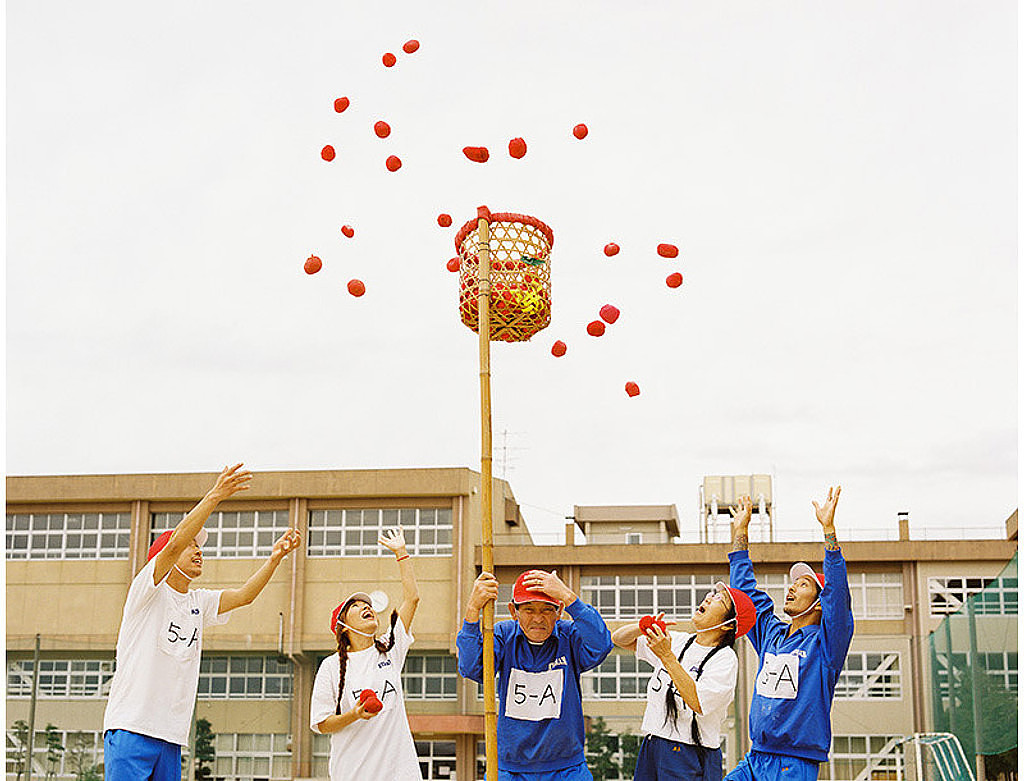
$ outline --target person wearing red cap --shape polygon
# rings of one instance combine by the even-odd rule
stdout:
[[[733,550],[729,553],[731,585],[749,595],[757,609],[757,620],[748,637],[759,658],[759,667],[751,703],[749,725],[752,748],[728,776],[726,781],[746,781],[785,778],[789,781],[816,781],[820,762],[827,761],[831,740],[830,709],[834,691],[852,639],[854,627],[846,565],[837,541],[834,518],[841,487],[829,488],[824,504],[812,503],[825,537],[824,573],[816,573],[807,563],[799,562],[790,569],[791,584],[786,593],[783,611],[791,620],[787,623],[775,616],[773,602],[765,592],[758,589],[749,555],[747,531],[752,511],[751,497],[742,497],[733,513]]]
[[[203,525],[220,502],[249,487],[252,474],[237,465],[223,469],[212,488],[175,528],[162,533],[149,549],[147,563],[131,582],[117,639],[116,665],[104,718],[104,761],[106,778],[111,781],[181,781],[181,747],[187,744],[198,684],[203,628],[227,622],[229,611],[251,603],[262,591],[284,557],[302,542],[296,530],[289,530],[276,541],[268,560],[239,588],[222,590],[191,588],[192,581],[201,575],[203,566],[202,545],[207,537]]]
[[[396,527],[381,534],[378,543],[394,552],[402,581],[403,599],[397,610],[392,610],[388,635],[378,636],[380,629],[377,613],[383,606],[374,607],[374,598],[362,591],[350,594],[331,614],[330,626],[337,643],[337,652],[322,661],[314,681],[310,711],[310,727],[317,734],[330,734],[329,774],[331,781],[350,779],[405,781],[422,779],[419,762],[407,719],[402,691],[401,672],[409,649],[414,640],[411,625],[419,600],[418,588],[402,530]]]
[[[635,652],[637,658],[655,667],[647,687],[647,703],[641,728],[644,735],[633,776],[634,781],[656,781],[672,779],[692,779],[696,781],[722,781],[721,732],[728,708],[734,697],[737,679],[738,661],[733,647],[736,638],[747,633],[755,623],[756,611],[750,597],[719,582],[695,610],[691,620],[695,633],[667,631],[676,621],[665,621],[662,613],[619,628],[611,634],[614,644]]]
[[[610,633],[597,610],[584,602],[552,571],[530,570],[521,574],[514,584],[509,610],[514,620],[497,622],[494,628],[494,652],[499,710],[497,732],[499,781],[593,781],[584,754],[584,731],[580,674],[601,664],[612,648]],[[498,598],[498,582],[492,573],[484,572],[475,580],[457,640],[459,674],[482,685],[483,677],[483,641],[478,618],[486,602]],[[564,608],[573,621],[559,620]]]

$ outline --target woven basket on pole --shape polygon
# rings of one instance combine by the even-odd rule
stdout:
[[[525,341],[549,325],[551,317],[551,292],[550,255],[553,242],[553,233],[550,227],[534,217],[512,213],[492,213],[490,217],[490,279],[491,283],[490,340],[511,342]],[[462,322],[474,332],[478,332],[479,267],[478,255],[480,244],[477,218],[466,222],[454,239],[460,260],[460,288],[459,309]]]

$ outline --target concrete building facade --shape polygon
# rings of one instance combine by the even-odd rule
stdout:
[[[248,492],[222,504],[210,519],[202,587],[229,587],[245,580],[285,528],[299,528],[306,543],[281,566],[257,602],[234,612],[229,623],[206,632],[197,711],[216,732],[214,779],[326,778],[328,740],[309,731],[309,697],[318,663],[336,649],[328,626],[331,609],[352,590],[382,589],[396,605],[402,592],[392,557],[375,542],[382,527],[404,527],[423,599],[413,629],[416,641],[403,674],[407,708],[425,779],[477,779],[482,751],[482,701],[476,685],[456,675],[455,640],[469,587],[479,568],[480,475],[470,470],[454,468],[259,473]],[[58,777],[74,777],[76,763],[100,761],[102,720],[121,612],[128,587],[156,534],[173,526],[212,484],[215,474],[7,477],[7,774],[13,779],[21,745],[14,722],[27,719],[33,676],[38,678],[34,775],[47,772],[39,731],[52,723],[67,749],[54,769]],[[834,758],[822,770],[823,779],[888,778],[893,737],[930,729],[928,632],[965,598],[995,577],[1016,551],[1016,517],[1010,539],[931,541],[845,542],[857,629],[833,710]],[[526,567],[554,568],[586,601],[596,605],[612,629],[654,610],[684,619],[714,583],[728,578],[727,543],[672,544],[680,529],[675,506],[576,507],[562,545],[533,545],[510,485],[494,480],[495,565],[505,603],[515,577]],[[603,717],[616,733],[639,731],[648,668],[618,650],[584,679],[586,715]],[[775,598],[782,594],[793,561],[821,562],[821,541],[750,545],[760,584]],[[747,747],[746,716],[757,660],[745,642],[740,642],[740,684],[727,727],[726,764],[731,766]],[[1017,689],[1016,645],[987,667]],[[38,672],[32,663],[36,635],[41,647]],[[1012,606],[1006,620],[1016,623],[1016,581]]]

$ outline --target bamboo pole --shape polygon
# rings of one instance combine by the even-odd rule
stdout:
[[[490,367],[490,261],[489,232],[490,212],[486,206],[480,206],[478,210],[479,266],[478,320],[479,340],[481,419],[481,502],[482,570],[493,573],[492,483],[492,445]],[[486,781],[497,781],[497,721],[494,658],[494,601],[489,601],[484,606],[482,619]]]

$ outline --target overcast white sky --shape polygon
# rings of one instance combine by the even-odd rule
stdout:
[[[698,484],[704,474],[774,473],[780,530],[811,527],[811,500],[841,481],[840,527],[894,528],[897,511],[910,510],[914,532],[1000,525],[1017,503],[1017,10],[1014,2],[561,2],[136,2],[7,1],[7,474],[209,471],[239,459],[257,470],[479,465],[477,340],[456,315],[457,277],[445,270],[455,231],[479,206],[533,214],[553,227],[553,323],[529,343],[493,347],[494,440],[509,430],[509,479],[531,527],[558,530],[573,504],[676,503],[685,528],[696,525]],[[604,302],[620,307],[622,318],[599,340],[583,331]],[[460,154],[465,145],[488,145],[492,162],[476,166]],[[514,135],[527,139],[529,154],[517,162],[505,150]],[[324,258],[324,271],[307,277],[301,265],[310,252]],[[344,292],[349,278],[363,278],[369,292],[359,300]],[[659,241],[681,246],[677,262],[656,257]],[[371,133],[377,118],[394,128],[386,142]],[[662,280],[675,269],[687,280],[674,292]],[[562,360],[548,354],[555,338],[570,346]],[[398,174],[383,168],[389,153],[405,161]],[[578,121],[591,127],[584,142],[569,134]],[[414,36],[423,47],[410,57],[399,48]],[[327,142],[339,149],[330,165],[318,153]],[[442,210],[456,219],[446,231],[433,221]],[[332,100],[344,94],[353,106],[336,115]],[[380,65],[385,50],[400,54],[396,68]],[[610,240],[624,248],[611,260],[600,249]],[[626,398],[625,381],[639,382],[641,396]]]

